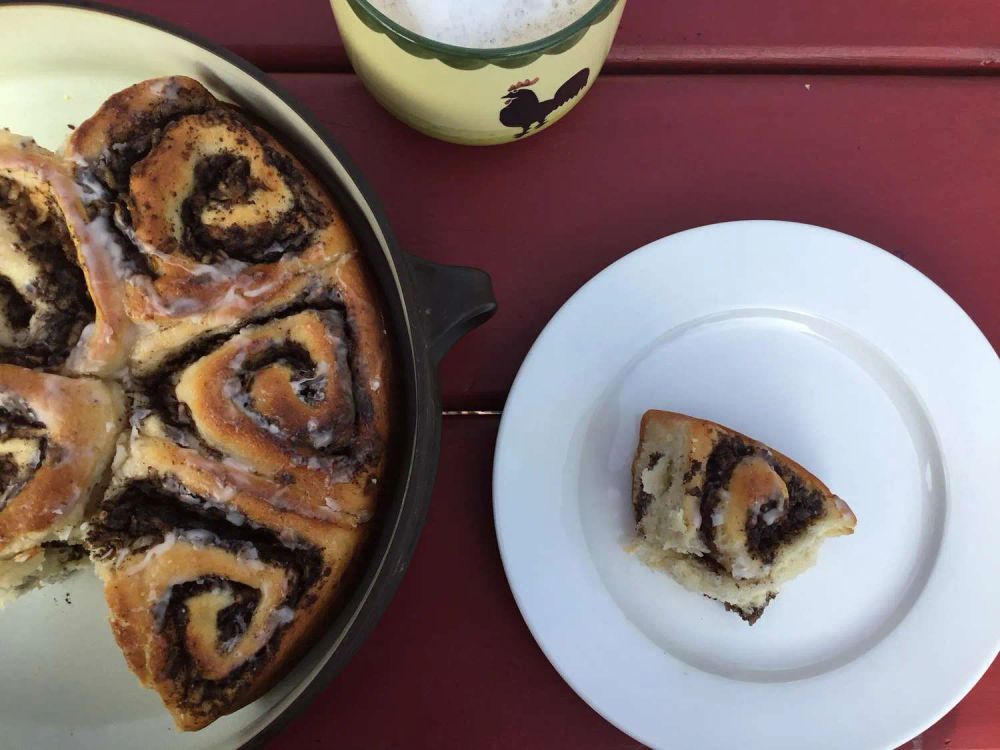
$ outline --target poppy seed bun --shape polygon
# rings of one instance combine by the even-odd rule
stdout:
[[[642,417],[639,444],[633,466],[633,502],[638,540],[635,552],[648,565],[664,570],[688,589],[717,600],[753,625],[784,583],[811,566],[825,537],[852,534],[857,520],[849,507],[812,474],[784,455],[755,440],[716,423],[671,412],[650,410]]]

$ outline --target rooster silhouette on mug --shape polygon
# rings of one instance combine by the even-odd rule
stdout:
[[[516,134],[514,138],[520,138],[527,134],[533,124],[537,123],[536,130],[542,127],[551,113],[578,95],[586,85],[589,79],[589,68],[584,68],[574,75],[559,87],[552,99],[540,101],[534,91],[528,88],[538,82],[538,78],[521,81],[510,86],[507,93],[503,97],[507,102],[500,111],[499,118],[502,124],[509,127],[522,128],[522,132]]]

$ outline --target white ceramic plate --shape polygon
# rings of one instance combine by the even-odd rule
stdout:
[[[863,241],[825,229],[781,222],[738,222],[695,229],[653,243],[607,268],[572,297],[545,328],[521,368],[505,408],[496,454],[494,481],[495,521],[506,572],[522,614],[543,651],[572,688],[603,716],[636,739],[658,748],[835,749],[892,748],[918,734],[958,702],[990,664],[1000,646],[1000,515],[995,475],[1000,442],[1000,360],[978,329],[946,294],[907,264]],[[631,536],[630,467],[642,411],[656,407],[709,418],[759,438],[805,465],[848,501],[860,519],[854,536],[827,540],[816,566],[786,586],[754,627],[641,564],[624,550]]]
[[[145,750],[231,748],[262,739],[262,733],[303,696],[341,640],[314,647],[281,682],[253,704],[197,733],[178,733],[155,692],[142,688],[128,669],[107,623],[108,612],[95,575],[87,570],[64,581],[27,594],[0,612],[0,750],[67,748],[141,748]],[[220,97],[239,102],[282,130],[295,133],[310,158],[331,168],[360,206],[367,206],[350,177],[316,133],[289,106],[240,65],[184,39],[136,21],[79,8],[38,5],[0,6],[0,126],[33,136],[45,147],[58,149],[70,131],[67,126],[81,123],[113,92],[147,78],[181,73],[198,78]]]

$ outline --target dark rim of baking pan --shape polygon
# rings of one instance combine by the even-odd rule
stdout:
[[[441,406],[435,371],[441,356],[463,335],[487,320],[496,308],[488,275],[478,270],[437,265],[400,251],[377,198],[354,164],[307,108],[264,72],[236,54],[193,33],[140,12],[123,10],[88,0],[77,2],[53,2],[49,0],[18,0],[0,3],[0,7],[38,5],[94,12],[145,25],[195,45],[244,72],[288,106],[322,142],[356,186],[385,240],[385,251],[373,232],[372,223],[332,170],[318,159],[296,133],[268,124],[333,193],[381,287],[392,329],[400,384],[397,391],[401,423],[409,427],[393,447],[395,472],[391,497],[384,498],[374,523],[374,534],[349,593],[323,632],[282,679],[314,667],[318,660],[326,660],[313,679],[299,675],[298,695],[240,747],[258,747],[282,729],[296,715],[300,713],[348,662],[372,630],[395,593],[412,556],[428,510],[440,450]]]

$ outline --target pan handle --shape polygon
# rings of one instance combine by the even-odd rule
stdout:
[[[437,264],[415,256],[407,255],[418,291],[420,303],[415,315],[421,320],[427,336],[428,350],[435,364],[439,363],[450,348],[462,337],[488,320],[495,313],[497,306],[490,277],[486,272],[474,268]]]

